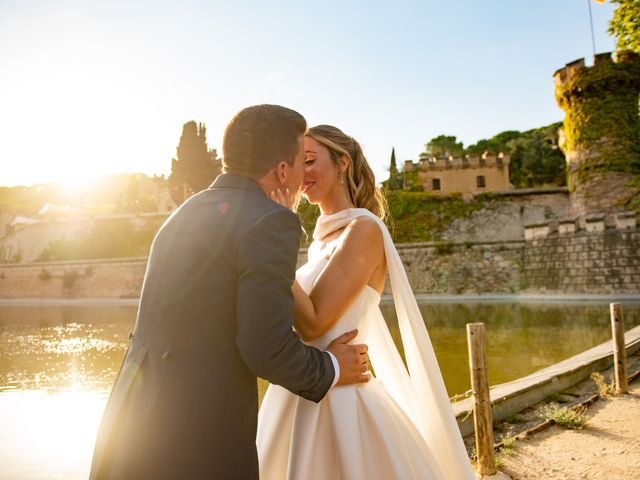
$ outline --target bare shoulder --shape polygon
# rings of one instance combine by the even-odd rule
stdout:
[[[368,249],[378,249],[383,243],[383,239],[381,229],[379,224],[375,219],[365,216],[361,216],[354,219],[347,225],[345,235],[345,248],[350,246],[358,248],[366,247]]]

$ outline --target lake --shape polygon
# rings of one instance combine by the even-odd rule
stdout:
[[[112,384],[128,345],[128,334],[135,320],[136,305],[127,304],[56,305],[0,305],[0,445],[0,478],[23,479],[59,478],[79,479],[87,476],[99,421]],[[420,304],[450,396],[469,390],[469,378],[465,323],[481,321],[486,323],[489,377],[492,385],[515,379],[562,360],[605,341],[610,338],[609,303],[601,301],[557,302],[473,301],[427,301]],[[625,302],[625,325],[627,329],[640,324],[640,301]],[[397,344],[400,340],[393,305],[383,303],[382,309]],[[264,391],[266,383],[260,381],[260,391]]]

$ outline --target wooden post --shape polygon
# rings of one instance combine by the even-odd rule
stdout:
[[[624,335],[624,320],[623,305],[619,303],[610,303],[610,309],[613,341],[614,363],[615,384],[617,393],[621,394],[628,393],[627,365],[626,350]]]
[[[496,473],[493,439],[492,411],[489,390],[485,343],[485,331],[483,323],[471,323],[466,325],[467,329],[471,384],[474,395],[474,423],[477,457],[476,471],[482,475],[495,475]]]

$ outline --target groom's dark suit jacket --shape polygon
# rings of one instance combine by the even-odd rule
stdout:
[[[234,174],[223,174],[206,190],[192,197],[171,216],[159,231],[153,243],[145,276],[133,338],[105,411],[96,444],[90,479],[258,479],[258,466],[255,442],[258,408],[257,375],[278,384],[307,399],[319,401],[329,389],[334,377],[334,369],[328,354],[304,345],[292,330],[292,287],[301,231],[299,220],[292,212],[268,199],[254,181]]]

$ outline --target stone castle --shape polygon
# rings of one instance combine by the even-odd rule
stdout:
[[[417,173],[424,191],[445,195],[456,193],[460,193],[464,196],[486,192],[504,191],[510,189],[509,172],[510,155],[503,153],[496,155],[490,152],[485,152],[482,156],[476,155],[469,155],[462,157],[422,158],[417,164],[408,159],[404,165],[403,172]]]

